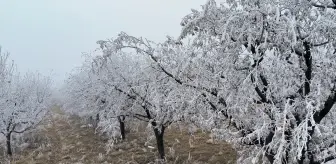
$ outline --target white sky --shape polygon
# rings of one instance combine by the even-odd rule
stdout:
[[[11,54],[10,58],[14,60],[20,71],[38,71],[46,75],[53,75],[56,84],[61,84],[68,74],[74,67],[79,66],[83,60],[82,56],[82,52],[88,52],[98,47],[95,41],[115,37],[121,30],[135,36],[142,36],[155,41],[163,41],[166,35],[177,36],[181,30],[180,23],[182,17],[190,13],[191,8],[199,9],[207,0],[0,0],[0,44],[3,50]]]

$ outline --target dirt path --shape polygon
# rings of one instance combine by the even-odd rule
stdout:
[[[14,162],[20,164],[33,163],[40,164],[44,164],[48,163],[53,164],[93,163],[99,163],[104,162],[102,158],[100,153],[105,152],[104,143],[99,136],[95,135],[93,128],[85,128],[81,127],[80,121],[75,119],[69,119],[63,115],[59,113],[53,113],[51,118],[45,123],[44,127],[40,134],[47,138],[47,143],[41,145],[38,149],[34,150],[26,150],[23,154],[24,157]]]
[[[44,123],[44,127],[40,133],[48,140],[37,149],[28,149],[21,153],[21,156],[11,162],[21,164],[97,164],[101,163],[106,164],[121,164],[125,163],[140,164],[152,163],[156,157],[156,151],[151,147],[155,147],[154,140],[146,144],[147,139],[144,137],[145,133],[132,133],[127,135],[127,141],[119,144],[115,145],[111,151],[107,152],[105,146],[107,141],[95,134],[93,128],[84,127],[78,119],[74,118],[69,118],[60,112],[54,112],[50,118]],[[210,138],[205,134],[201,133],[197,134],[191,148],[189,142],[189,137],[186,133],[170,129],[166,133],[165,138],[166,152],[169,163],[219,163],[234,163],[236,158],[236,154],[228,144],[225,143],[211,144],[205,142]]]

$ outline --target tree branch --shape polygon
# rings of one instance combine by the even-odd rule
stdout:
[[[321,111],[317,112],[313,115],[313,117],[316,123],[320,123],[323,118],[328,114],[335,103],[336,102],[336,98],[335,85],[334,87],[331,91],[331,93],[328,97],[324,105],[324,107]]]
[[[321,43],[312,44],[313,47],[316,47],[324,45],[329,43],[329,40]]]
[[[313,2],[312,4],[311,2],[312,6],[320,8],[325,8],[336,9],[336,3],[334,6],[330,5],[320,5]]]
[[[336,159],[336,158],[335,154],[334,156],[330,156],[325,158],[321,160],[312,162],[312,164],[319,164],[323,162],[324,163],[325,163],[332,160]]]

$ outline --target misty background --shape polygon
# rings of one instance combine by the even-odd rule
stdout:
[[[89,52],[99,47],[95,41],[114,37],[122,31],[134,36],[142,36],[147,38],[156,42],[164,41],[167,35],[177,37],[181,30],[180,22],[183,17],[191,12],[191,8],[199,9],[207,0],[60,0],[56,1],[36,0],[25,1],[17,0],[0,0],[0,44],[3,52],[10,52],[10,59],[14,60],[20,72],[33,71],[37,71],[43,74],[52,76],[55,86],[61,85],[71,70],[80,65],[83,61],[82,52]]]

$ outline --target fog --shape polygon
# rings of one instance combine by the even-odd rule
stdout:
[[[33,71],[37,71],[45,75],[49,75],[53,77],[56,86],[61,84],[71,70],[83,62],[82,52],[89,52],[99,47],[95,41],[110,38],[123,31],[135,36],[142,36],[158,42],[164,40],[166,35],[177,36],[181,30],[180,22],[183,16],[189,13],[191,8],[200,8],[205,2],[205,0],[134,0],[72,0],[64,0],[52,1],[38,0],[22,1],[16,0],[4,1],[0,1],[0,43],[2,50],[11,54],[10,58],[14,60],[20,72]]]

